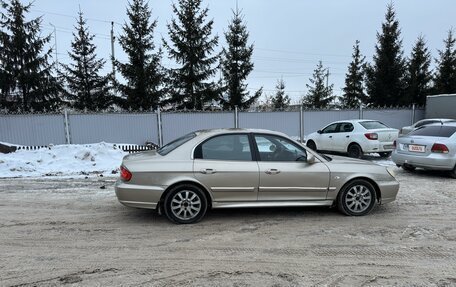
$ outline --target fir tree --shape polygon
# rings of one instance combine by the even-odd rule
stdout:
[[[115,83],[118,89],[126,98],[125,106],[134,110],[157,108],[163,96],[163,80],[164,72],[161,63],[161,49],[155,52],[155,45],[153,41],[153,36],[157,21],[149,22],[152,14],[147,3],[143,0],[133,0],[126,11],[129,18],[129,23],[123,25],[123,33],[120,37],[120,44],[128,57],[128,63],[114,62],[127,84]]]
[[[179,0],[177,5],[173,4],[173,11],[176,17],[168,25],[168,32],[171,43],[163,42],[168,51],[170,58],[175,60],[180,67],[175,69],[170,69],[170,83],[173,90],[169,102],[179,108],[185,108],[199,110],[204,109],[204,104],[219,98],[219,89],[211,79],[215,75],[217,67],[212,67],[220,57],[217,55],[211,56],[218,43],[218,36],[211,37],[213,20],[205,21],[208,13],[208,8],[201,9],[201,0]]]
[[[288,95],[285,94],[285,82],[281,79],[277,81],[275,95],[271,98],[272,106],[275,109],[282,110],[288,107],[290,103],[290,99]]]
[[[248,33],[239,10],[233,11],[234,15],[225,35],[228,48],[223,48],[221,56],[221,68],[223,77],[222,88],[225,94],[221,99],[221,102],[225,108],[233,108],[237,106],[240,108],[248,108],[261,94],[261,89],[255,93],[252,97],[248,97],[250,92],[246,91],[247,87],[245,80],[253,69],[254,65],[251,59],[253,51],[253,44],[248,45]]]
[[[323,67],[322,61],[319,61],[315,70],[314,69],[313,78],[309,78],[310,84],[306,84],[308,91],[305,98],[303,100],[303,106],[306,108],[315,108],[319,109],[331,107],[331,103],[334,99],[333,92],[333,84],[329,85],[325,85],[325,77],[329,76],[328,70]]]
[[[55,110],[58,106],[60,102],[59,94],[61,90],[61,87],[52,75],[53,67],[49,62],[52,51],[51,49],[45,50],[45,46],[50,42],[50,35],[41,38],[41,17],[36,18],[29,21],[26,20],[26,15],[30,10],[32,4],[23,4],[18,0],[11,0],[10,4],[0,0],[1,7],[6,11],[1,12],[1,23],[0,21],[1,33],[0,40],[1,42],[0,63],[2,103],[2,107],[6,107],[13,111],[44,111]]]
[[[435,75],[434,84],[434,93],[439,94],[449,94],[456,93],[456,40],[453,34],[453,30],[449,30],[447,38],[444,41],[445,46],[444,50],[439,50],[439,59],[436,59],[437,65],[437,70]]]
[[[420,36],[416,41],[411,53],[411,56],[407,64],[406,83],[406,88],[404,97],[401,104],[408,105],[414,103],[424,107],[426,100],[426,96],[430,94],[431,72],[430,73],[431,56],[428,50],[423,36]]]
[[[359,41],[357,40],[353,48],[352,61],[349,65],[345,80],[345,86],[343,89],[343,94],[341,102],[343,108],[355,108],[359,107],[361,103],[366,103],[366,95],[364,91],[364,79],[365,57],[361,55],[359,47]]]
[[[106,108],[112,103],[112,96],[109,90],[109,76],[100,76],[99,74],[105,63],[103,59],[96,59],[95,45],[92,43],[94,36],[89,33],[86,21],[83,17],[83,13],[79,11],[79,17],[77,23],[76,30],[73,34],[74,38],[71,44],[72,51],[68,52],[69,56],[73,63],[69,65],[62,65],[64,71],[63,76],[67,85],[68,90],[67,95],[72,104],[72,106],[80,110],[88,109],[93,111]]]
[[[393,5],[389,3],[385,17],[385,21],[382,25],[382,33],[377,33],[377,38],[378,42],[376,46],[376,53],[373,58],[373,64],[368,66],[366,70],[367,79],[366,83],[368,95],[368,102],[373,106],[398,105],[404,91],[405,62],[403,58],[402,45],[402,41],[400,35],[399,23],[396,19],[396,14]]]

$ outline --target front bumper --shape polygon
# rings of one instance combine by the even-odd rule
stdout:
[[[162,195],[165,190],[165,186],[148,186],[131,184],[123,181],[119,179],[115,185],[115,192],[119,202],[126,206],[138,208],[156,209]]]
[[[380,204],[383,204],[391,202],[395,200],[397,196],[399,189],[399,183],[396,179],[391,181],[380,181],[376,183],[378,184],[380,191],[381,195],[381,199]]]
[[[426,169],[441,170],[451,170],[455,167],[456,163],[456,158],[451,158],[447,156],[449,155],[437,153],[432,153],[426,156],[422,156],[407,154],[400,153],[396,151],[394,151],[391,158],[395,164],[400,165],[408,164],[409,165]]]

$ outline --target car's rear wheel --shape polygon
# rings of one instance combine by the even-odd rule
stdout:
[[[171,189],[165,197],[164,204],[164,212],[168,219],[176,223],[185,224],[194,223],[202,219],[206,212],[207,208],[207,199],[204,192],[197,186],[190,184],[182,184]]]
[[[450,171],[450,175],[451,177],[456,179],[456,164],[454,168],[453,169],[453,170]]]
[[[408,164],[404,164],[403,163],[402,168],[406,171],[412,172],[415,171],[416,167],[412,166]]]
[[[389,158],[387,157],[391,156],[392,153],[390,152],[381,152],[379,153],[380,157],[385,158]]]
[[[351,144],[348,148],[348,156],[354,158],[361,158],[363,154],[361,147],[357,144]]]
[[[360,216],[368,214],[373,208],[375,204],[376,198],[376,194],[374,186],[368,181],[361,179],[350,182],[345,186],[344,186],[339,195],[337,200],[338,208],[341,212],[347,215],[352,216]]]
[[[317,150],[317,148],[315,142],[313,140],[309,140],[306,144],[306,146],[315,151]]]

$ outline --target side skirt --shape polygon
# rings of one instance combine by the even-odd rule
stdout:
[[[212,202],[212,208],[216,209],[221,208],[244,208],[267,207],[289,207],[312,206],[333,206],[333,200],[321,200],[319,201],[267,201],[245,202]]]

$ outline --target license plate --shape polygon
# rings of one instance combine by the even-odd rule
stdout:
[[[384,145],[383,148],[386,149],[394,149],[394,146],[392,145]]]
[[[417,152],[424,153],[425,151],[425,146],[421,145],[408,145],[408,150],[412,152]]]

